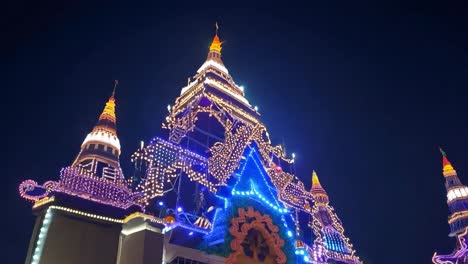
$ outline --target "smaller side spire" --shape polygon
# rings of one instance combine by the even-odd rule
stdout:
[[[320,187],[320,184],[317,174],[315,170],[313,170],[312,177],[312,184],[315,185],[319,185]]]
[[[115,105],[116,107],[115,98],[115,94],[116,88],[118,85],[118,80],[114,80],[114,86],[113,91],[104,108],[95,127],[94,127],[93,131],[98,130],[103,130],[101,129],[107,130],[117,135],[116,122]]]
[[[448,220],[450,227],[451,232],[450,232],[449,236],[455,236],[463,234],[468,226],[468,187],[462,184],[462,183],[458,177],[456,172],[451,163],[448,159],[446,154],[439,146],[439,150],[442,155],[443,173],[445,180],[445,185],[447,192],[447,203],[449,207],[450,213]]]
[[[446,154],[439,146],[439,151],[441,152],[442,156],[443,170],[443,174],[445,177],[452,176],[456,175],[456,171],[453,167],[451,163],[448,159]]]
[[[313,197],[315,198],[316,202],[324,203],[328,203],[328,196],[326,192],[322,186],[321,185],[317,174],[315,170],[313,170],[312,175],[312,183],[311,192]]]
[[[115,100],[115,91],[119,81],[115,80],[112,94],[108,100],[100,116],[98,121],[90,133],[86,137],[82,143],[80,151],[72,165],[76,167],[79,163],[84,168],[97,174],[95,175],[104,177],[121,182],[123,177],[120,167],[119,157],[121,152],[121,148],[119,139],[117,135],[117,130],[115,110],[116,105]]]

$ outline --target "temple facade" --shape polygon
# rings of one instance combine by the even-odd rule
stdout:
[[[449,236],[456,238],[456,245],[454,250],[451,254],[445,255],[441,255],[434,253],[432,260],[434,264],[464,264],[468,263],[468,247],[467,243],[468,233],[468,187],[462,184],[458,176],[456,171],[447,157],[445,152],[441,150],[443,161],[443,175],[445,179],[445,186],[447,193],[447,203],[450,211],[448,219],[448,223],[450,227],[450,231]]]
[[[41,185],[32,180],[24,181],[19,187],[21,196],[33,202],[33,211],[37,218],[25,263],[292,263],[341,263],[356,264],[361,263],[334,209],[330,206],[329,196],[320,183],[316,172],[312,172],[312,180],[304,184],[294,173],[295,155],[286,153],[281,145],[273,145],[266,127],[261,121],[259,110],[246,99],[244,88],[236,83],[222,60],[222,42],[216,33],[209,48],[207,57],[195,75],[190,77],[173,104],[168,106],[168,114],[162,125],[168,131],[166,136],[156,137],[139,147],[131,157],[136,169],[130,177],[124,177],[119,161],[121,150],[117,133],[115,88],[95,126],[82,143],[79,153],[70,166],[62,169],[59,180],[47,182]],[[72,245],[64,241],[73,241]]]

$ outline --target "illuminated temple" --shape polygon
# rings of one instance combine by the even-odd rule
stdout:
[[[22,197],[33,202],[33,213],[37,216],[25,263],[206,263],[339,263],[356,264],[361,263],[344,231],[343,225],[330,204],[330,200],[315,171],[305,184],[293,174],[294,154],[288,155],[281,146],[272,145],[267,129],[260,119],[260,112],[246,99],[244,88],[235,83],[221,57],[222,43],[216,34],[209,48],[207,58],[194,76],[190,78],[173,105],[168,105],[168,114],[163,123],[168,135],[154,138],[139,147],[131,157],[136,171],[125,178],[119,163],[120,149],[115,111],[116,101],[113,92],[93,129],[85,138],[76,159],[61,171],[59,180],[39,184],[30,179],[20,183],[19,190]]]
[[[450,213],[448,219],[450,230],[449,237],[456,237],[456,246],[453,252],[447,255],[439,255],[435,252],[432,259],[434,264],[468,264],[468,247],[467,243],[468,235],[468,187],[462,184],[455,169],[447,158],[445,152],[440,149],[443,159],[443,175],[445,179],[445,185],[447,192],[447,205],[448,203]]]

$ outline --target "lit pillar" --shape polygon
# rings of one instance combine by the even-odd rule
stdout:
[[[27,257],[25,263],[36,264],[78,264],[85,263],[89,264],[110,263],[115,263],[117,256],[117,245],[121,228],[121,224],[97,218],[88,213],[61,207],[54,207],[48,206],[38,210],[36,224],[33,232]]]
[[[143,214],[140,215],[129,220],[123,224],[122,231],[120,235],[117,264],[147,264],[162,263],[164,252],[164,235],[162,234],[163,224],[152,221]]]

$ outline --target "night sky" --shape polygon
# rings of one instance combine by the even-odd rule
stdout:
[[[129,158],[141,141],[165,134],[160,125],[167,113],[166,106],[173,103],[181,88],[204,61],[213,35],[215,20],[220,24],[220,38],[226,41],[222,52],[224,62],[237,83],[246,87],[246,96],[253,105],[257,105],[274,144],[285,143],[288,152],[297,154],[296,170],[308,189],[312,169],[316,170],[358,254],[365,263],[429,263],[434,251],[450,253],[456,240],[448,238],[447,209],[439,145],[445,150],[464,183],[468,184],[468,94],[468,8],[459,1],[426,2],[403,5],[393,3],[365,4],[352,1],[341,2],[319,1],[308,6],[283,0],[279,6],[268,3],[242,5],[237,1],[200,2],[185,4],[179,1],[173,6],[157,3],[145,4],[130,1],[126,5],[103,0],[99,3],[34,1],[7,6],[5,19],[11,24],[3,35],[2,84],[2,124],[7,148],[3,174],[7,194],[2,226],[7,242],[1,254],[6,254],[7,263],[23,263],[34,223],[30,202],[20,199],[17,189],[21,181],[31,178],[39,182],[58,179],[60,169],[73,161],[86,134],[91,130],[111,93],[114,79],[118,79],[117,102],[118,133],[122,144],[122,166],[127,177],[133,172]]]

